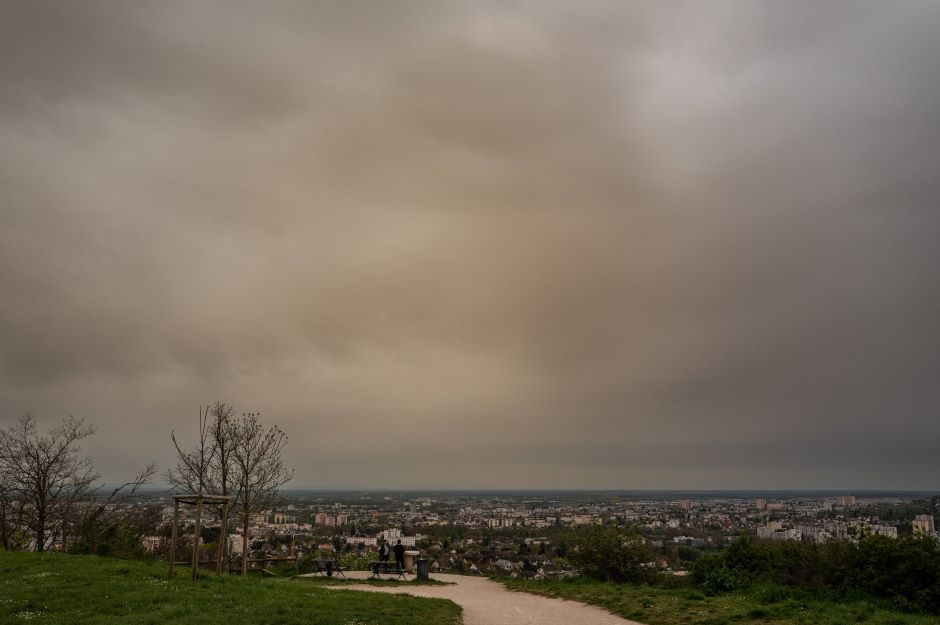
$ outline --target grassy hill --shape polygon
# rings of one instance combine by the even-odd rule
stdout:
[[[839,600],[800,591],[771,586],[709,597],[692,587],[668,588],[626,583],[603,582],[582,578],[558,581],[503,579],[508,589],[574,600],[601,606],[618,615],[652,625],[858,625],[937,625],[940,619],[936,616],[903,613],[881,603],[863,599]]]
[[[455,625],[460,623],[460,607],[450,601],[351,591],[337,592],[308,583],[304,580],[205,576],[194,583],[183,570],[173,579],[167,579],[165,566],[152,562],[119,560],[88,556],[0,552],[0,623],[81,624],[163,625],[176,622],[191,625],[367,625]]]

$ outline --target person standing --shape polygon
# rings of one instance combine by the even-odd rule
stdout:
[[[400,569],[404,569],[405,567],[404,559],[405,547],[401,543],[400,538],[394,548],[395,559],[397,564]]]
[[[389,546],[388,542],[383,539],[380,546],[379,553],[380,557],[380,561],[384,562],[388,562],[391,550]]]

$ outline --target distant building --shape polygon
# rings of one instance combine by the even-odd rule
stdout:
[[[931,534],[935,532],[935,524],[933,515],[917,515],[912,522],[913,532],[915,535],[922,534]]]
[[[824,531],[828,533],[834,540],[843,540],[847,538],[848,534],[848,529],[847,524],[843,521],[838,520],[834,521],[826,521],[823,525]]]
[[[798,541],[802,539],[802,533],[800,529],[774,529],[771,527],[761,527],[757,528],[757,537],[761,539],[791,541]]]
[[[682,536],[678,536],[673,539],[674,544],[696,547],[701,547],[705,546],[706,542],[704,539],[696,537]]]
[[[378,537],[383,539],[393,544],[397,543],[400,539],[402,545],[408,547],[414,547],[422,537],[419,533],[414,536],[407,536],[403,535],[400,529],[394,528],[390,528],[380,533]]]
[[[377,538],[373,537],[351,536],[345,538],[345,542],[352,545],[361,544],[365,546],[373,546],[377,545]]]
[[[878,525],[875,525],[871,527],[874,533],[878,535],[896,539],[898,536],[897,527],[893,526]]]
[[[757,510],[762,511],[766,510],[767,508],[767,503],[766,499],[761,498],[757,498],[759,499],[756,499],[756,506]]]
[[[495,518],[488,518],[484,520],[488,528],[507,528],[515,526],[515,519],[506,517],[499,517]]]
[[[315,524],[330,527],[337,527],[346,525],[348,521],[348,514],[341,514],[333,515],[321,512],[315,515],[314,520]]]
[[[156,553],[161,547],[165,539],[160,536],[145,536],[140,540],[145,551],[149,553]]]

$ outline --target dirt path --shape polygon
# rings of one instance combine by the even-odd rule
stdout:
[[[453,585],[407,586],[382,587],[362,584],[329,587],[339,590],[345,589],[450,599],[462,607],[464,625],[642,625],[613,615],[601,608],[576,602],[507,590],[503,585],[485,578],[456,575],[436,574],[433,578]],[[349,572],[349,576],[355,578],[368,577],[368,572]]]

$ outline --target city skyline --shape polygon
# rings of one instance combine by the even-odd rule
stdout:
[[[199,408],[219,399],[278,426],[290,437],[284,460],[297,471],[288,488],[379,489],[937,490],[940,471],[940,209],[940,42],[935,33],[940,4],[911,2],[538,3],[215,3],[13,2],[0,14],[0,428],[29,411],[47,428],[72,413],[99,428],[82,446],[106,481],[119,483],[151,459],[164,471],[174,461],[169,431],[193,441]]]

